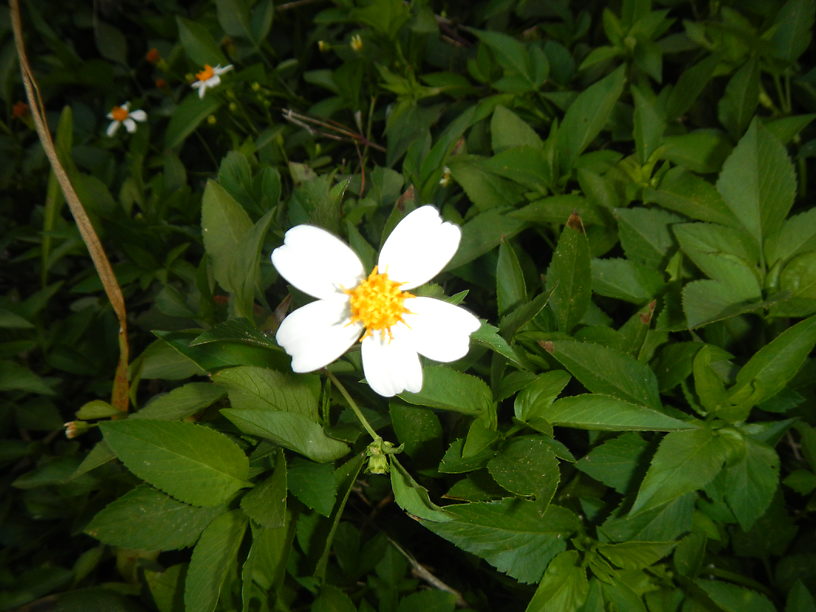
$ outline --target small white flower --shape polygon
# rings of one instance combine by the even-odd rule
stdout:
[[[121,125],[124,125],[128,133],[134,133],[137,127],[136,122],[143,122],[147,120],[147,115],[145,111],[141,110],[129,111],[130,102],[126,102],[120,106],[115,106],[107,116],[112,121],[107,128],[106,133],[109,137],[114,135]]]
[[[196,74],[196,81],[192,83],[192,87],[198,90],[200,98],[203,98],[206,90],[218,86],[221,82],[220,74],[221,75],[233,69],[233,65],[228,65],[224,67],[217,65],[213,67],[208,64],[201,71]]]
[[[277,342],[291,357],[294,372],[309,372],[325,366],[339,357],[361,336],[363,368],[367,382],[379,395],[390,397],[403,391],[420,392],[422,385],[422,371],[419,354],[436,361],[448,362],[463,358],[469,350],[469,336],[481,326],[479,320],[466,310],[437,299],[415,296],[407,291],[425,283],[441,271],[457,250],[462,233],[456,225],[443,221],[434,206],[423,206],[407,215],[394,229],[383,245],[377,265],[368,276],[356,254],[339,239],[322,229],[301,224],[287,231],[283,245],[272,252],[272,262],[282,276],[298,289],[318,299],[294,311],[282,323],[276,335]]]

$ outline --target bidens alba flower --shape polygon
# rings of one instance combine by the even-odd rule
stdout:
[[[107,128],[106,133],[109,137],[114,135],[121,125],[124,125],[128,133],[134,133],[137,127],[136,122],[143,122],[147,120],[147,115],[145,111],[141,110],[129,111],[130,102],[126,102],[120,106],[115,106],[107,116],[112,121]]]
[[[377,265],[367,276],[358,256],[339,239],[324,230],[308,225],[299,225],[287,231],[283,245],[272,252],[272,262],[283,277],[298,289],[318,299],[294,311],[282,323],[275,338],[292,358],[292,369],[296,372],[308,372],[325,366],[339,357],[360,338],[365,378],[372,389],[382,396],[390,397],[403,391],[420,392],[422,385],[422,371],[419,354],[442,363],[463,358],[469,349],[469,336],[481,326],[479,320],[464,309],[437,299],[414,296],[409,290],[424,284],[442,270],[457,250],[462,233],[456,225],[443,221],[434,206],[423,206],[407,215],[395,228],[383,245]]]
[[[214,67],[207,64],[200,72],[196,73],[196,81],[192,83],[192,87],[198,90],[200,98],[203,98],[207,89],[218,86],[221,82],[221,75],[233,69],[233,65],[228,65],[224,67],[218,65]]]

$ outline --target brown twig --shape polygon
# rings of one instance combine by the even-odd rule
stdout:
[[[38,85],[28,59],[23,38],[19,4],[19,0],[10,0],[10,11],[15,42],[23,81],[32,117],[39,139],[83,239],[87,247],[108,299],[117,317],[119,324],[119,349],[120,353],[113,384],[111,404],[122,412],[127,412],[129,398],[127,372],[129,357],[129,348],[127,340],[126,308],[122,292],[103,247],[83,206],[57,154],[52,137],[47,125],[44,107]]]
[[[373,148],[381,152],[386,152],[386,149],[380,145],[369,140],[363,135],[338,122],[329,119],[325,120],[319,119],[305,115],[289,109],[284,109],[282,112],[283,117],[288,121],[305,129],[310,133],[319,135],[339,141],[349,141],[361,144],[366,147]],[[317,129],[312,126],[318,126],[324,129]]]

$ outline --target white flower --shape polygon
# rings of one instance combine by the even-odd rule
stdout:
[[[207,89],[218,86],[221,82],[220,74],[221,75],[233,69],[233,65],[228,65],[224,67],[217,65],[213,67],[208,64],[201,71],[196,74],[196,81],[192,83],[192,87],[198,90],[200,98],[203,98]]]
[[[122,124],[129,133],[134,133],[137,127],[136,122],[143,122],[147,120],[147,115],[145,111],[141,110],[129,111],[130,102],[126,102],[120,106],[115,106],[106,116],[113,121],[109,125],[106,131],[108,136],[113,136]]]
[[[283,277],[300,290],[319,299],[294,311],[282,323],[275,338],[292,358],[292,369],[296,372],[309,372],[325,366],[339,357],[361,336],[363,369],[368,384],[380,395],[390,397],[403,391],[420,392],[422,385],[422,371],[419,354],[436,361],[448,362],[463,358],[469,350],[469,336],[481,326],[479,320],[466,310],[437,299],[415,296],[407,291],[425,283],[441,271],[457,250],[462,233],[456,225],[443,221],[434,206],[424,206],[407,215],[395,228],[383,245],[377,265],[368,276],[356,254],[338,238],[316,226],[300,225],[287,231],[283,245],[272,252],[272,262]]]

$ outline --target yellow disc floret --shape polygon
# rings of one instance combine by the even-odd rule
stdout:
[[[366,330],[361,340],[371,335],[374,331],[385,330],[392,338],[391,327],[402,320],[404,314],[409,312],[404,304],[405,299],[415,296],[408,292],[399,290],[400,283],[389,279],[387,273],[380,274],[376,265],[370,275],[351,290],[344,290],[349,297],[351,316],[352,321],[362,323]]]
[[[200,82],[206,81],[213,77],[215,73],[214,69],[208,64],[204,66],[204,69],[196,73],[196,77]]]

